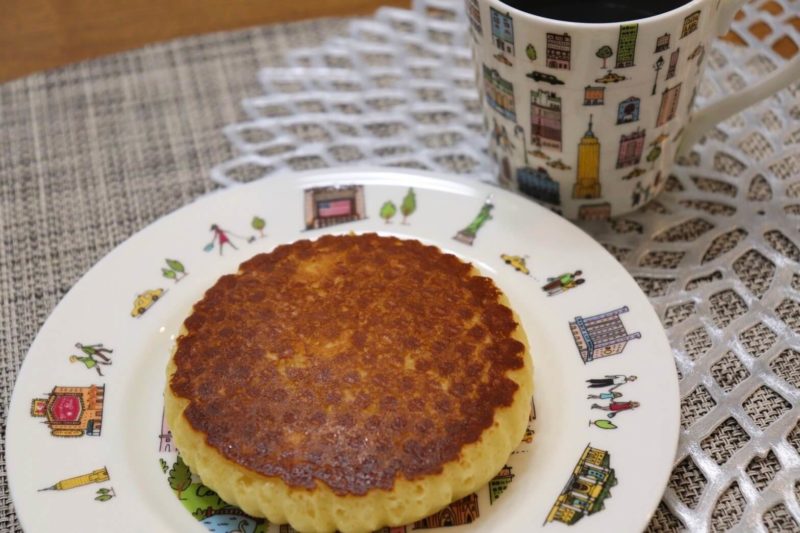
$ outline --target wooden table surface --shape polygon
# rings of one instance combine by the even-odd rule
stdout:
[[[409,7],[409,0],[95,0],[0,0],[0,82],[41,70],[181,36],[315,17],[366,15],[382,5]]]

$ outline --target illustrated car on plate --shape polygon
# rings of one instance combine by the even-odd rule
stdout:
[[[501,254],[501,259],[507,264],[511,266],[516,270],[526,275],[530,275],[529,270],[526,265],[526,260],[524,257],[505,254]]]
[[[164,293],[165,289],[157,288],[159,289],[148,290],[138,295],[134,302],[133,308],[131,312],[131,316],[137,318],[144,314]]]

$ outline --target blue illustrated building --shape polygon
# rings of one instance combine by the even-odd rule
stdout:
[[[551,178],[546,170],[541,167],[535,169],[530,167],[517,168],[516,175],[519,191],[526,195],[543,202],[554,205],[560,205],[560,192],[559,183]]]
[[[504,14],[494,8],[490,8],[492,32],[492,40],[496,47],[502,51],[514,56],[514,39],[513,20],[509,13]]]
[[[617,124],[621,124],[639,121],[640,103],[640,99],[636,97],[630,97],[620,102],[618,107]]]

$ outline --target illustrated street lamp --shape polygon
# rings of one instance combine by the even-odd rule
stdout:
[[[523,146],[523,150],[525,166],[529,167],[528,153],[527,148],[527,144],[524,129],[520,125],[516,125],[514,130],[515,136],[522,138]]]
[[[659,56],[653,67],[655,70],[655,77],[651,95],[655,95],[656,93],[658,74],[661,69],[662,69],[664,62],[663,56]]]

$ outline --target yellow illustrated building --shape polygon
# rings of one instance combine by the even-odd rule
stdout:
[[[580,141],[578,147],[577,170],[577,181],[573,188],[573,198],[580,199],[588,199],[599,198],[601,195],[601,188],[599,180],[600,156],[600,144],[598,139],[594,134],[592,128],[592,116],[590,115],[588,129]]]
[[[608,452],[587,445],[564,488],[558,497],[546,519],[546,523],[557,521],[570,525],[580,520],[583,516],[597,512],[604,508],[604,500],[610,496],[610,488],[617,483],[614,470],[610,466],[610,456]]]

